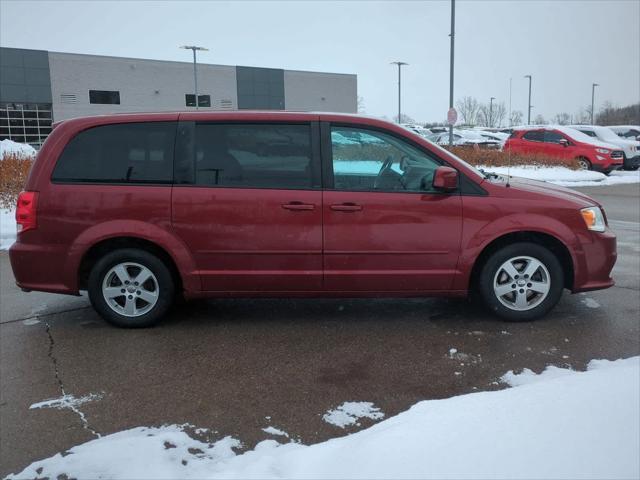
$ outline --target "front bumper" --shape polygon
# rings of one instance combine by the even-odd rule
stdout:
[[[609,288],[615,284],[614,280],[611,277],[611,272],[617,260],[617,242],[615,234],[607,228],[604,232],[591,232],[591,242],[582,243],[582,253],[576,265],[574,283],[572,290],[573,293]]]
[[[640,153],[639,153],[634,156],[630,157],[625,156],[624,161],[624,168],[627,169],[637,169],[640,165]]]

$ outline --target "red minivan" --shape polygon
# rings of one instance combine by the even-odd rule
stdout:
[[[76,295],[86,289],[94,307],[108,322],[129,328],[155,325],[167,311],[175,297],[364,297],[465,296],[475,290],[490,310],[510,321],[530,320],[545,314],[556,304],[565,288],[575,293],[613,286],[610,274],[616,259],[616,241],[600,205],[584,194],[539,182],[481,173],[457,157],[397,125],[375,119],[342,114],[270,112],[197,112],[99,116],[65,121],[56,126],[39,153],[17,206],[18,238],[9,253],[18,286],[27,291],[34,290]]]
[[[570,127],[559,126],[549,127],[517,127],[506,141],[503,150],[518,154],[541,154],[566,160],[576,160],[581,168],[585,170],[594,170],[608,174],[623,167],[624,159],[624,151],[615,145],[604,143]]]

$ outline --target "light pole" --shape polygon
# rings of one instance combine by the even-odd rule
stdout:
[[[493,122],[492,109],[492,104],[494,99],[495,101],[495,97],[490,97],[490,101],[489,120],[489,127],[493,127]]]
[[[599,84],[595,83],[593,83],[592,86],[592,92],[591,111],[591,125],[595,124],[594,123],[594,107],[595,91],[595,87],[599,86]]]
[[[390,62],[398,66],[398,123],[401,123],[401,67],[407,65],[408,65],[408,63],[400,61]]]
[[[197,71],[196,55],[196,51],[208,51],[208,49],[204,47],[194,46],[182,46],[179,48],[183,49],[192,50],[193,54],[193,59],[194,81],[194,86],[195,91],[194,93],[195,99],[195,103],[196,111],[199,107],[198,94]]]
[[[455,36],[455,0],[451,0],[451,13],[450,17],[451,22],[450,33],[450,84],[449,107],[449,111],[453,110],[454,94],[454,58]],[[449,126],[449,143],[450,148],[453,144],[453,122]]]
[[[528,104],[528,108],[527,123],[529,126],[531,123],[531,94],[532,76],[530,75],[525,75],[524,78],[528,78],[529,80]]]

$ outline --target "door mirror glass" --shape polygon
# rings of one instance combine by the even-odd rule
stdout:
[[[439,166],[435,171],[433,179],[433,188],[438,190],[445,191],[450,191],[458,189],[458,171],[450,167],[444,166]]]
[[[564,147],[568,147],[569,145],[569,141],[564,138],[562,138],[557,142]]]

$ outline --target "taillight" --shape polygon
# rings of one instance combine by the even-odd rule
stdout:
[[[16,212],[16,220],[18,232],[23,232],[37,227],[37,192],[23,191],[18,196]]]

